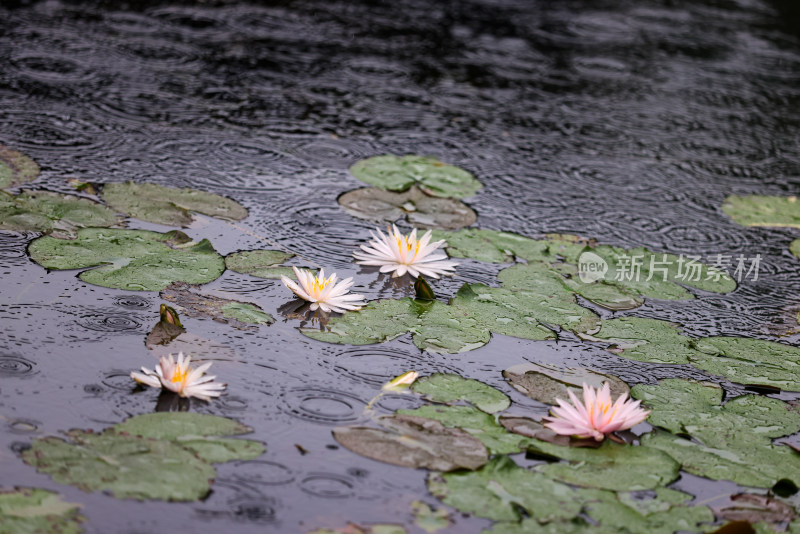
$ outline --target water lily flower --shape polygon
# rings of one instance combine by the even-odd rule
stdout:
[[[141,367],[142,372],[132,372],[130,376],[138,383],[156,388],[165,388],[183,397],[194,397],[208,402],[213,397],[219,397],[225,388],[225,384],[213,382],[216,377],[205,375],[205,371],[211,366],[212,362],[205,363],[196,368],[190,366],[191,356],[184,356],[182,352],[178,355],[177,363],[171,354],[161,357],[154,370]]]
[[[609,434],[616,431],[628,429],[645,420],[650,412],[639,407],[640,401],[629,401],[627,393],[621,395],[612,406],[609,383],[605,382],[602,388],[594,388],[583,383],[583,404],[581,404],[572,392],[567,391],[571,401],[571,405],[560,399],[556,399],[559,405],[551,410],[552,416],[544,417],[546,427],[561,435],[575,436],[581,438],[593,438],[597,441],[601,441]]]
[[[365,304],[363,295],[357,294],[349,294],[349,288],[353,285],[352,276],[337,283],[337,274],[333,274],[326,279],[323,268],[316,277],[309,270],[292,267],[300,285],[285,276],[281,276],[282,283],[301,298],[312,303],[310,307],[312,311],[319,308],[324,312],[335,312],[342,313],[348,310],[359,310]]]
[[[415,381],[418,377],[419,373],[415,371],[409,371],[394,378],[382,386],[382,391],[400,391],[409,388]]]
[[[422,274],[438,280],[439,275],[452,274],[457,262],[447,261],[447,254],[436,250],[445,244],[445,239],[430,244],[432,231],[427,231],[418,241],[416,228],[407,236],[401,234],[394,224],[391,229],[387,229],[387,236],[378,228],[377,233],[369,232],[374,240],[369,242],[370,246],[360,245],[363,252],[359,251],[353,254],[359,265],[379,266],[382,273],[393,272],[392,277],[403,276],[407,271],[413,278]]]

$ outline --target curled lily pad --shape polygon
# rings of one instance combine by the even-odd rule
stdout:
[[[683,469],[693,474],[717,480],[731,480],[743,486],[771,487],[783,479],[789,479],[795,486],[800,485],[800,457],[789,447],[773,444],[771,439],[792,434],[800,430],[800,412],[778,400],[755,395],[743,395],[722,404],[723,390],[717,385],[670,378],[655,386],[637,385],[632,390],[632,395],[652,410],[647,422],[672,432],[651,432],[643,437],[643,445],[663,450],[682,464]]]
[[[296,278],[291,268],[281,265],[295,255],[276,250],[251,250],[234,253],[225,257],[225,264],[228,269],[237,273],[248,274],[261,278],[270,279],[278,279],[283,275],[293,279]]]
[[[364,188],[345,193],[339,197],[338,202],[349,214],[362,219],[392,223],[405,217],[411,225],[417,228],[429,228],[458,229],[475,223],[477,216],[473,210],[460,201],[452,198],[441,198],[429,196],[413,185],[407,191],[398,193],[377,188]]]
[[[596,448],[603,444],[593,439],[575,439],[568,436],[559,435],[547,428],[540,422],[526,417],[510,416],[501,416],[498,421],[504,428],[510,432],[538,440],[565,446],[589,447]]]
[[[120,224],[121,220],[110,209],[89,199],[45,191],[26,191],[15,197],[0,191],[0,230],[22,231],[33,231],[49,233],[56,237],[69,238],[74,237],[77,229],[88,227],[110,227]]]
[[[86,519],[78,513],[80,505],[62,501],[58,493],[36,488],[17,488],[4,490],[0,487],[0,534],[32,534],[41,533],[78,534],[84,531],[80,525]]]
[[[207,283],[219,277],[224,270],[224,260],[213,248],[208,240],[193,243],[184,233],[175,231],[164,234],[141,230],[85,228],[78,231],[76,239],[70,241],[44,237],[34,240],[29,247],[30,257],[45,268],[58,270],[97,267],[80,273],[80,279],[88,283],[108,287],[132,290],[155,291],[163,290],[172,283],[178,281],[195,284]]]
[[[333,436],[341,445],[354,452],[372,459],[406,467],[424,468],[440,471],[450,471],[458,469],[477,469],[488,461],[487,449],[480,441],[468,433],[459,429],[447,428],[437,421],[409,415],[382,416],[376,421],[387,430],[365,427],[340,427],[333,430]]]
[[[754,195],[744,196],[732,195],[727,197],[722,207],[722,211],[732,218],[737,223],[744,226],[785,227],[800,228],[800,203],[796,196],[784,197]]]
[[[247,329],[255,325],[274,323],[274,318],[254,304],[225,299],[210,295],[201,294],[197,288],[181,282],[177,282],[171,285],[159,294],[162,298],[182,308],[186,314],[192,317],[207,317],[219,322],[226,323],[238,329]]]
[[[8,188],[17,186],[23,183],[31,182],[37,178],[40,172],[40,168],[31,158],[17,151],[0,144],[0,188]]]
[[[410,387],[414,392],[424,395],[429,399],[435,402],[447,403],[460,400],[467,401],[486,413],[494,413],[504,410],[510,406],[510,399],[502,392],[477,380],[467,379],[455,374],[448,374],[436,373],[429,376],[420,378]]]
[[[180,189],[149,183],[142,184],[127,182],[106,184],[103,188],[102,198],[109,206],[117,211],[144,221],[160,224],[185,227],[192,223],[191,211],[217,218],[228,220],[243,220],[249,215],[245,208],[233,200],[211,193],[190,189]]]
[[[581,368],[561,368],[531,363],[525,363],[513,366],[503,371],[503,375],[518,391],[535,400],[548,404],[556,405],[556,399],[569,400],[567,391],[571,390],[577,397],[581,399],[583,383],[599,389],[605,381],[609,383],[611,394],[614,399],[631,391],[626,383],[616,377]]]
[[[440,162],[437,158],[412,155],[401,156],[383,155],[359,161],[350,168],[351,174],[359,180],[380,188],[391,191],[405,191],[416,184],[427,194],[440,197],[465,198],[474,195],[482,186],[471,173],[457,167]]]

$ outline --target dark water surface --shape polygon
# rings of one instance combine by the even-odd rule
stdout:
[[[740,228],[718,209],[727,194],[800,194],[800,37],[791,6],[755,0],[507,0],[369,2],[304,0],[277,3],[218,2],[0,2],[0,142],[32,156],[44,171],[31,187],[70,192],[70,178],[99,183],[130,180],[197,188],[228,195],[251,210],[243,231],[202,217],[187,234],[209,237],[220,253],[270,246],[268,240],[357,280],[357,288],[370,299],[406,294],[408,290],[353,265],[350,254],[372,226],[342,212],[336,196],[362,185],[346,171],[358,159],[384,153],[424,153],[471,170],[486,186],[468,203],[479,213],[478,226],[522,233],[573,232],[611,244],[690,254],[762,256],[759,280],[746,279],[733,294],[680,302],[649,301],[632,314],[682,322],[688,333],[764,337],[787,323],[800,300],[799,262],[787,250],[796,230]],[[216,362],[212,371],[229,384],[229,395],[209,405],[193,403],[192,410],[234,417],[253,427],[269,451],[257,461],[218,465],[219,477],[206,501],[189,504],[124,501],[59,485],[22,463],[16,453],[34,438],[73,428],[102,428],[156,408],[156,392],[131,393],[129,370],[154,363],[144,344],[145,335],[158,320],[159,295],[107,289],[81,283],[74,272],[46,272],[26,257],[25,246],[34,235],[0,234],[0,480],[2,484],[50,488],[83,505],[89,533],[232,532],[299,532],[348,522],[410,522],[409,502],[418,498],[437,504],[424,488],[425,473],[370,461],[337,447],[329,432],[334,425],[364,421],[363,409],[384,381],[407,370],[455,372],[493,384],[513,397],[512,413],[544,414],[546,408],[504,385],[500,370],[525,360],[604,369],[634,384],[672,376],[705,377],[697,370],[631,362],[575,340],[535,342],[497,336],[484,348],[457,356],[420,353],[406,336],[383,346],[351,347],[314,342],[296,332],[299,320],[281,317],[277,309],[292,299],[281,283],[228,272],[207,287],[256,302],[280,320],[255,332],[241,332],[209,320],[184,318],[188,331],[233,348],[237,356]],[[492,282],[498,267],[465,260],[457,278],[435,284],[438,295],[449,297],[465,281]],[[706,485],[696,477],[684,477],[678,487],[702,495],[731,490],[731,484]],[[382,413],[414,405],[413,396],[387,396],[377,406]],[[457,515],[452,532],[477,532],[489,522]],[[133,221],[133,227],[168,229]]]

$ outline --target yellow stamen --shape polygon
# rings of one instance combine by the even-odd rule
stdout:
[[[182,372],[180,366],[176,366],[171,380],[174,383],[182,382],[186,379],[186,374]]]

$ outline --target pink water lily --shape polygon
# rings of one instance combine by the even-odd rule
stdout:
[[[593,438],[597,441],[602,441],[607,435],[616,431],[628,429],[645,420],[651,412],[639,407],[640,401],[629,400],[627,393],[623,394],[612,404],[609,385],[607,381],[602,387],[596,389],[583,383],[583,403],[580,403],[572,391],[568,392],[572,405],[560,399],[556,399],[559,405],[551,409],[552,416],[544,417],[546,427],[561,435],[575,436],[581,438]]]

